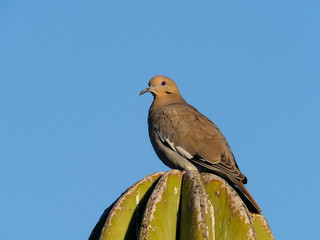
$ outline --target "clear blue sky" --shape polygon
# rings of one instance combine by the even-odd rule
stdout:
[[[160,1],[70,1],[15,1],[1,0],[0,5],[0,141],[0,239],[87,239],[102,212],[128,187],[148,174],[169,169],[155,156],[147,134],[147,112],[152,100],[152,95],[137,96],[152,76],[160,74],[173,78],[177,83],[184,98],[217,124],[228,140],[240,167],[249,179],[247,187],[261,207],[277,239],[317,239],[319,229],[319,194],[317,181],[319,177],[319,132],[320,46],[320,4],[319,0],[291,1]]]

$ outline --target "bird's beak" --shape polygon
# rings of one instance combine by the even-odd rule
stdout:
[[[143,94],[150,91],[150,90],[151,89],[147,88],[143,90],[142,90],[139,95],[141,96]]]
[[[141,91],[139,95],[141,95],[147,92],[153,92],[154,87],[151,86],[147,88],[142,91]]]

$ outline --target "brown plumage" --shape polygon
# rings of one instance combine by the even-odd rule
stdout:
[[[148,120],[150,140],[156,153],[159,157],[168,167],[183,170],[197,170],[201,172],[209,172],[217,174],[236,186],[241,192],[247,201],[248,208],[257,213],[261,213],[260,209],[255,201],[243,184],[247,184],[247,179],[240,171],[233,154],[227,141],[221,132],[214,123],[185,101],[180,94],[175,82],[166,76],[156,76],[151,79],[149,83],[149,87],[141,92],[140,95],[149,92],[154,96],[154,100],[149,110]]]

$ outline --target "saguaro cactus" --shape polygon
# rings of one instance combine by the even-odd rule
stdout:
[[[144,178],[125,191],[102,215],[91,234],[89,240],[100,240],[137,239],[141,240],[148,239],[170,240],[179,239],[187,240],[190,239],[234,239],[238,240],[243,239],[256,239],[267,240],[274,238],[266,220],[262,215],[258,214],[250,213],[236,191],[224,180],[216,175],[207,173],[189,172],[184,174],[178,170],[170,170],[165,173],[161,172],[152,174]]]

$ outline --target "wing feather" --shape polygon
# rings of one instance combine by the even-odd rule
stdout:
[[[162,109],[155,121],[155,129],[161,141],[168,144],[171,149],[190,161],[202,167],[203,169],[216,172],[236,179],[246,183],[246,177],[240,172],[228,143],[216,125],[190,105],[180,104],[171,104]]]

